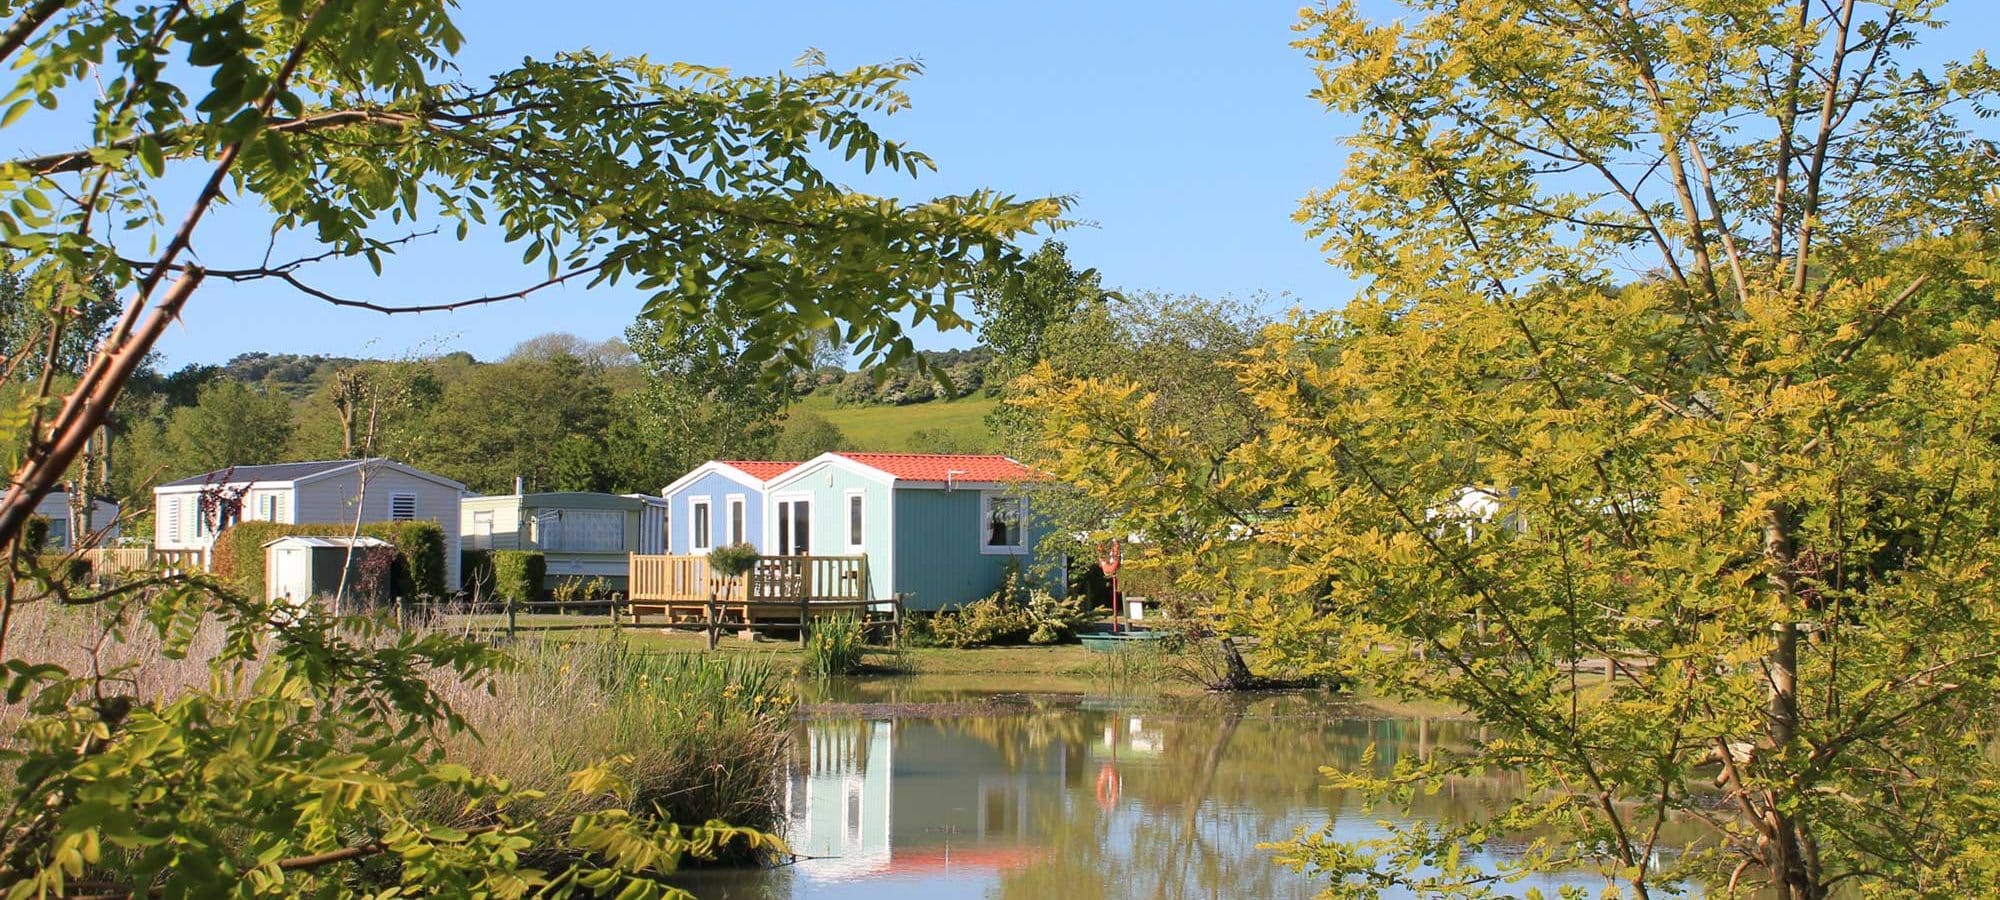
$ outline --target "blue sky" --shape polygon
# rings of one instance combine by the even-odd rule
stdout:
[[[1300,195],[1338,174],[1340,124],[1305,96],[1313,82],[1309,64],[1289,47],[1299,2],[1018,2],[1004,5],[925,2],[738,2],[695,4],[573,0],[557,5],[469,0],[456,18],[469,40],[458,60],[468,80],[500,70],[523,58],[578,47],[727,66],[747,74],[783,68],[808,48],[819,48],[834,66],[919,58],[928,72],[910,88],[915,108],[886,122],[886,131],[935,157],[941,171],[895,189],[909,197],[989,186],[1023,195],[1073,194],[1078,216],[1094,224],[1061,235],[1078,265],[1098,267],[1112,286],[1214,295],[1267,293],[1282,305],[1337,306],[1349,291],[1342,273],[1326,264],[1290,216]],[[638,296],[624,289],[562,289],[517,302],[449,314],[393,317],[331,308],[273,285],[208,287],[161,347],[168,366],[224,360],[246,351],[392,356],[463,349],[489,359],[536,333],[561,330],[596,339],[618,335],[637,313]],[[328,273],[322,280],[347,292],[406,302],[481,293],[522,283],[519,253],[493,242],[457,244],[439,236],[409,249],[378,280],[356,272]],[[196,248],[213,267],[262,257],[267,228],[255,209],[238,208],[218,220]],[[969,345],[969,333],[930,334],[921,343],[934,347]]]
[[[1268,297],[1268,307],[1337,308],[1352,293],[1353,283],[1327,262],[1291,217],[1300,196],[1337,178],[1346,123],[1306,97],[1314,81],[1309,63],[1290,46],[1300,0],[1069,0],[1022,0],[1006,5],[907,0],[755,0],[700,4],[573,0],[554,5],[513,0],[466,0],[457,17],[468,43],[457,61],[474,84],[524,58],[578,48],[726,66],[744,73],[772,72],[815,47],[836,67],[916,57],[929,71],[909,88],[916,108],[884,123],[888,135],[933,155],[941,170],[916,182],[871,180],[862,186],[914,197],[992,187],[1021,195],[1072,194],[1077,216],[1092,224],[1062,234],[1077,265],[1095,267],[1118,289]],[[210,284],[159,348],[168,368],[256,351],[390,357],[464,350],[490,360],[537,333],[565,330],[596,340],[621,334],[641,305],[630,289],[561,288],[518,301],[448,314],[391,317],[334,308],[274,285]],[[338,292],[393,303],[414,303],[512,290],[541,276],[519,264],[519,251],[477,234],[468,244],[437,237],[406,249],[377,279],[364,266],[315,273],[315,281]],[[265,254],[269,220],[256,208],[225,209],[199,235],[195,250],[210,267],[253,263]],[[1925,57],[1962,59],[1984,43],[1977,12],[1996,0],[1956,0],[1956,26],[1925,36]],[[919,332],[920,347],[968,346],[971,334]],[[1394,0],[1363,0],[1378,19],[1396,14]]]

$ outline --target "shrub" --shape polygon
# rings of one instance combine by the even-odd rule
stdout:
[[[1059,643],[1071,640],[1079,629],[1097,618],[1097,611],[1086,606],[1085,597],[1074,595],[1058,598],[1039,588],[1031,593],[1026,611],[1032,626],[1027,640],[1038,645]]]
[[[510,602],[527,602],[539,599],[546,579],[546,558],[541,552],[507,550],[492,552],[495,596]]]
[[[470,596],[481,599],[492,598],[494,589],[493,550],[461,550],[461,575],[462,589]]]
[[[30,554],[40,554],[46,550],[52,524],[48,517],[40,515],[31,515],[27,520],[22,532],[23,549]]]
[[[557,579],[551,590],[552,597],[555,601],[563,603],[575,603],[593,600],[603,596],[609,592],[609,584],[606,579],[596,576],[588,577],[570,576]]]
[[[1017,642],[1028,636],[1033,626],[1026,609],[1004,591],[935,615],[928,622],[932,637],[937,643],[959,649],[985,645]]]
[[[708,559],[710,566],[718,573],[732,577],[748,572],[754,567],[761,557],[760,553],[752,544],[740,543],[717,547],[710,552]]]
[[[1010,571],[999,589],[987,597],[935,615],[927,623],[930,638],[939,644],[959,648],[1026,641],[1038,644],[1056,643],[1069,639],[1082,625],[1095,619],[1096,613],[1086,608],[1082,597],[1057,598],[1040,587],[1029,588],[1019,571]]]
[[[214,574],[230,587],[247,596],[262,597],[265,591],[264,544],[278,538],[292,535],[342,537],[355,533],[352,525],[328,523],[312,524],[293,524],[246,520],[231,526],[216,538],[211,566]],[[359,535],[381,539],[395,547],[398,557],[392,568],[392,591],[397,598],[445,596],[444,534],[440,524],[425,521],[363,522]]]
[[[804,649],[804,669],[806,674],[821,677],[849,675],[859,672],[862,668],[865,645],[864,632],[861,621],[856,616],[844,614],[821,620],[813,625],[809,632]]]

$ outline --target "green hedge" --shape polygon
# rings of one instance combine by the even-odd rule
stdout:
[[[283,536],[343,537],[354,533],[351,524],[291,524],[250,521],[233,525],[216,538],[211,566],[214,574],[235,589],[253,598],[263,598],[265,590],[264,545]],[[397,550],[397,559],[392,574],[392,592],[397,598],[445,597],[444,533],[439,523],[424,521],[363,523],[359,535],[384,540]]]
[[[511,602],[532,601],[539,600],[546,580],[546,560],[543,553],[530,551],[494,551],[491,555],[495,596]]]

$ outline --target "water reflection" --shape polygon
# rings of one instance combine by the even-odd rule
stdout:
[[[1051,898],[1313,897],[1324,885],[1279,867],[1257,845],[1333,822],[1342,838],[1380,834],[1379,819],[1399,817],[1394,810],[1361,811],[1357,798],[1321,788],[1319,765],[1359,766],[1370,743],[1378,748],[1374,765],[1386,772],[1400,755],[1477,739],[1475,727],[1461,721],[1381,717],[1317,696],[1290,696],[1239,703],[1136,703],[1068,698],[1019,698],[977,711],[856,704],[849,715],[802,721],[786,790],[788,841],[809,860],[768,872],[701,873],[684,884],[702,897]],[[1458,783],[1419,802],[1409,815],[1429,819],[1472,817],[1520,790],[1519,782],[1503,777]],[[1550,892],[1560,883],[1602,886],[1594,875],[1517,884]]]

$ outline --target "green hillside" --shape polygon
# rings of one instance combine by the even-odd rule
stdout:
[[[828,397],[809,396],[795,406],[796,410],[815,413],[828,419],[845,434],[850,449],[862,451],[955,452],[976,452],[992,450],[993,438],[985,423],[985,416],[998,405],[998,398],[977,396],[904,405],[840,405]]]

